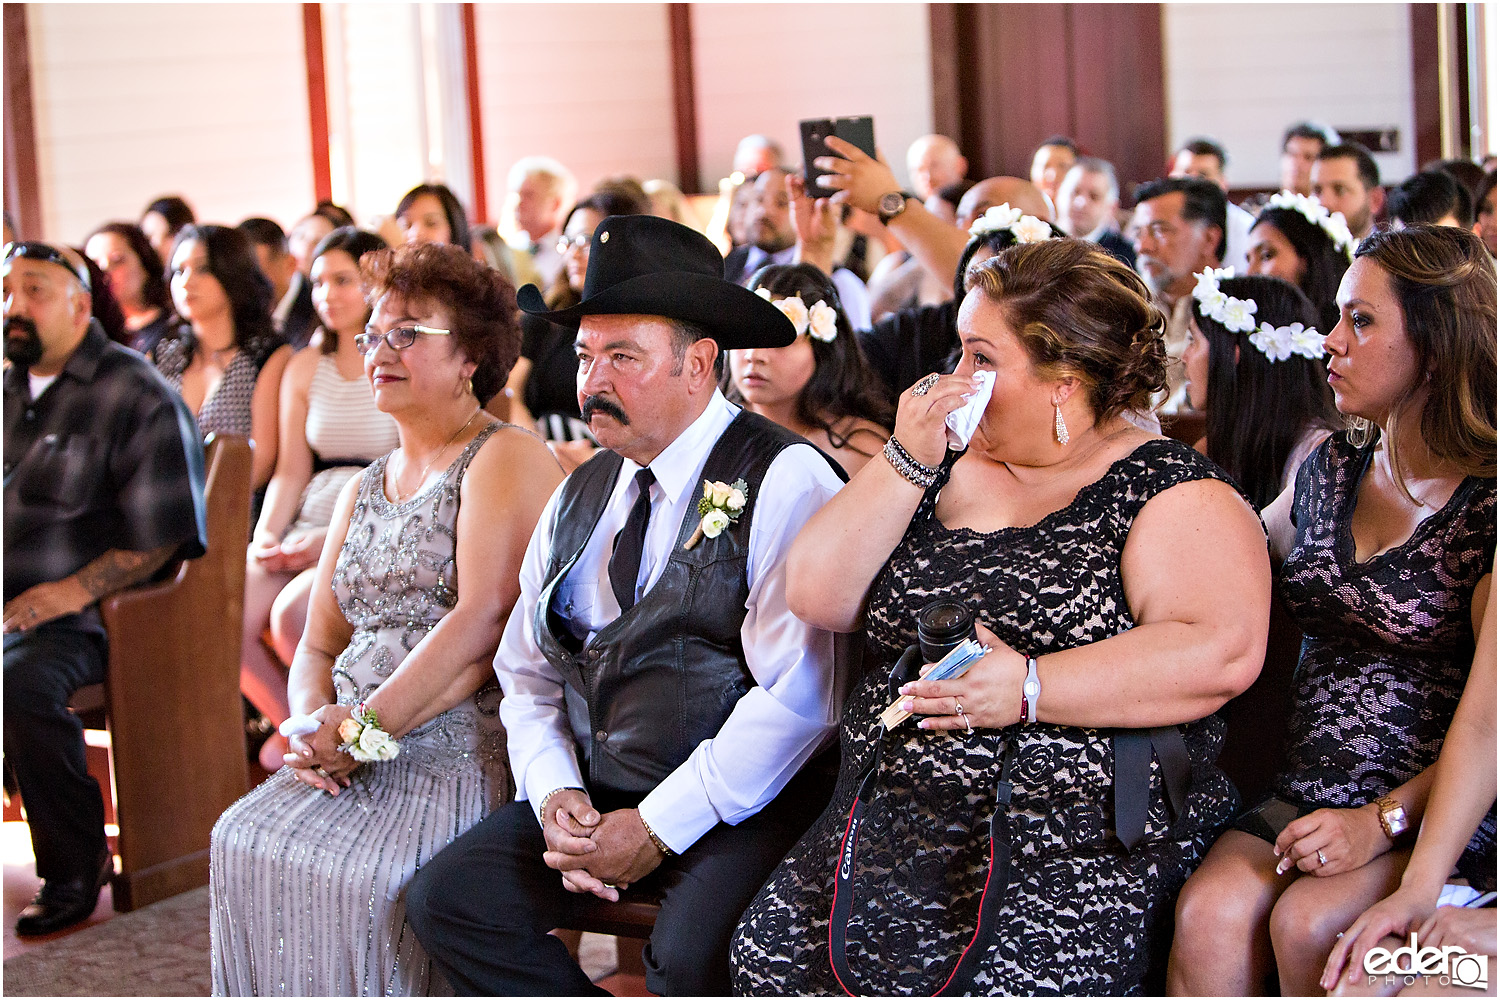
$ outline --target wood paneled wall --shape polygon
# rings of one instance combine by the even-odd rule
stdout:
[[[1159,4],[936,4],[931,7],[935,129],[955,138],[971,161],[971,176],[1028,175],[1032,154],[1041,140],[1058,133],[1071,136],[1085,151],[1113,161],[1124,185],[1160,175],[1166,156],[1161,18]]]

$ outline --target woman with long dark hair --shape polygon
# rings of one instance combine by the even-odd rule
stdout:
[[[1342,427],[1328,385],[1316,309],[1296,287],[1275,277],[1221,278],[1210,274],[1201,277],[1189,326],[1190,339],[1182,357],[1187,371],[1189,402],[1207,415],[1205,444],[1201,449],[1234,479],[1259,509],[1266,506],[1291,485],[1303,460],[1326,436]],[[1255,312],[1232,309],[1231,303],[1252,304]]]
[[[238,229],[217,225],[189,225],[179,234],[171,256],[171,290],[178,314],[186,321],[160,340],[150,356],[161,372],[179,390],[204,434],[219,432],[249,437],[254,445],[252,485],[257,491],[269,482],[276,463],[279,418],[278,401],[280,380],[293,351],[275,331],[270,317],[272,286],[260,270],[250,242]]]
[[[893,414],[889,405],[875,394],[873,381],[833,284],[821,270],[810,264],[764,266],[752,277],[749,287],[778,306],[792,321],[800,336],[788,347],[729,351],[728,371],[722,381],[725,397],[806,437],[831,456],[851,475],[877,454],[888,437]]]
[[[468,249],[470,245],[469,223],[464,208],[452,190],[443,184],[424,183],[415,187],[404,195],[397,207],[396,218],[403,235],[408,243],[449,243]]]
[[[1298,287],[1317,308],[1318,329],[1331,330],[1338,320],[1337,291],[1354,252],[1354,240],[1341,215],[1332,215],[1315,199],[1282,191],[1274,196],[1257,217],[1250,231],[1247,250],[1249,274],[1283,279]]]
[[[148,353],[175,322],[161,259],[139,226],[125,222],[111,222],[100,227],[87,239],[85,252],[106,275],[110,291],[122,310],[131,339],[129,346],[142,353]]]
[[[1178,995],[1244,995],[1261,991],[1273,964],[1284,996],[1314,994],[1335,938],[1367,907],[1396,888],[1410,857],[1408,834],[1422,825],[1438,757],[1475,659],[1496,551],[1496,281],[1494,264],[1476,235],[1458,228],[1421,225],[1398,231],[1378,231],[1363,241],[1339,291],[1341,322],[1326,336],[1329,376],[1337,407],[1356,427],[1328,438],[1299,470],[1297,482],[1263,512],[1286,606],[1305,637],[1296,671],[1285,766],[1272,785],[1275,792],[1220,837],[1180,895],[1168,986]],[[1458,862],[1456,870],[1480,891],[1495,888],[1496,818],[1492,807]]]
[[[303,630],[314,571],[340,489],[369,463],[397,446],[395,420],[377,409],[364,368],[364,359],[355,342],[370,317],[359,272],[361,256],[387,246],[379,236],[350,227],[333,230],[312,252],[312,299],[321,324],[321,337],[291,357],[280,390],[281,433],[276,464],[248,551],[241,663],[241,689],[274,726],[287,718],[286,670]],[[271,772],[280,767],[288,743],[284,737],[274,733],[261,748],[262,767]],[[272,642],[268,648],[262,637],[269,626]]]

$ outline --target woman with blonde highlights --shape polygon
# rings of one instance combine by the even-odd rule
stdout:
[[[954,374],[928,376],[901,394],[892,441],[805,527],[789,556],[788,602],[798,616],[825,629],[868,631],[864,669],[842,711],[842,776],[832,801],[743,916],[732,954],[738,991],[756,994],[931,994],[948,983],[952,992],[984,994],[1122,994],[1148,990],[1150,971],[1165,959],[1169,902],[1236,807],[1235,791],[1215,765],[1224,728],[1212,713],[1251,683],[1263,659],[1266,618],[1271,581],[1264,540],[1253,510],[1213,465],[1186,445],[1143,431],[1125,419],[1165,384],[1162,321],[1138,275],[1094,245],[1068,238],[1014,245],[970,269],[957,324],[964,354]],[[956,601],[975,616],[977,637],[992,650],[956,680],[918,680],[908,653],[922,609],[937,599]],[[994,384],[966,450],[949,450],[944,420],[984,387],[992,372]],[[879,717],[894,701],[916,717],[887,730]],[[850,908],[830,921],[836,886],[846,884]],[[864,810],[857,832],[850,818],[858,795]],[[858,791],[868,773],[875,793]]]
[[[1176,993],[1237,995],[1262,991],[1274,966],[1283,996],[1321,991],[1320,978],[1334,938],[1368,906],[1397,889],[1426,806],[1440,750],[1474,662],[1496,552],[1496,282],[1494,266],[1477,236],[1452,227],[1416,226],[1395,232],[1378,232],[1362,242],[1339,290],[1340,322],[1326,338],[1329,378],[1338,410],[1360,426],[1329,438],[1303,465],[1295,484],[1264,511],[1286,605],[1306,637],[1296,673],[1286,767],[1273,783],[1276,802],[1263,803],[1218,841],[1179,899],[1169,987]],[[1495,812],[1492,806],[1455,868],[1474,890],[1494,889],[1496,868]],[[1279,810],[1279,826],[1253,821]]]

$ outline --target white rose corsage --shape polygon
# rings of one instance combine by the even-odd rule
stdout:
[[[338,728],[338,735],[343,742],[339,749],[353,757],[357,762],[366,763],[387,761],[395,758],[400,752],[400,744],[381,728],[375,712],[367,707],[364,702],[359,702],[354,707],[351,717],[341,722]]]
[[[704,496],[698,501],[697,510],[701,517],[700,523],[684,546],[684,550],[691,550],[704,538],[714,538],[737,521],[747,502],[748,486],[742,478],[731,484],[704,480]]]

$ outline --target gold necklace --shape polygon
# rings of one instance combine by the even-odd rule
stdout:
[[[445,442],[424,467],[420,473],[417,486],[403,496],[399,491],[399,481],[397,490],[396,503],[403,503],[418,492],[436,461],[457,438],[469,427],[482,410],[476,406],[475,411],[457,431]]]

